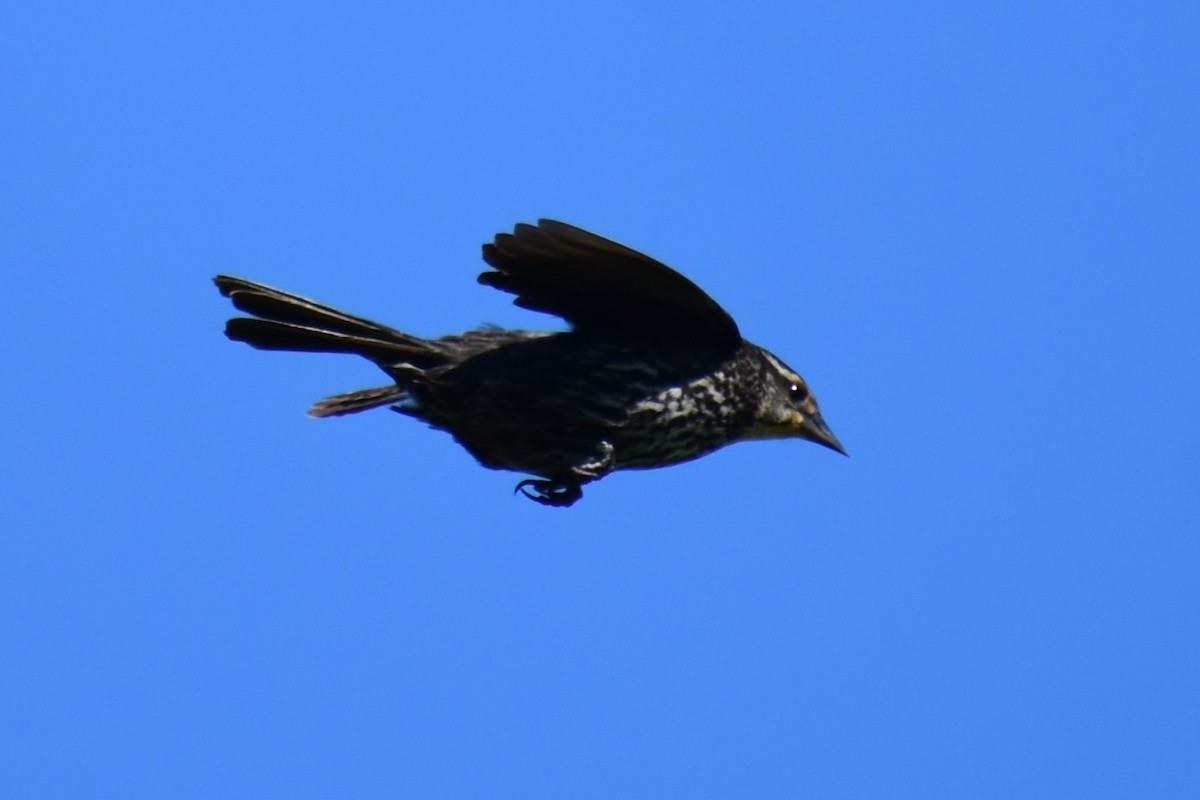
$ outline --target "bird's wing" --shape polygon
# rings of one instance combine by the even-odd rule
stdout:
[[[688,278],[646,255],[579,228],[555,220],[542,219],[535,225],[517,224],[512,234],[499,233],[493,242],[483,245],[483,259],[495,270],[482,273],[478,282],[516,295],[515,305],[563,317],[577,331],[617,337],[647,337],[663,340],[703,343],[724,348],[736,348],[742,342],[737,326],[728,313]]]

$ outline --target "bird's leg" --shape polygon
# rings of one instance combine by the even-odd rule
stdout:
[[[576,465],[571,468],[571,473],[585,482],[597,480],[612,470],[615,463],[614,448],[609,441],[601,441],[597,448],[597,459]]]
[[[582,497],[582,484],[599,478],[611,471],[615,463],[614,449],[612,444],[606,441],[600,443],[597,449],[598,458],[571,467],[569,476],[544,480],[527,479],[518,483],[514,491],[519,491],[527,497],[544,505],[563,507],[569,506]]]

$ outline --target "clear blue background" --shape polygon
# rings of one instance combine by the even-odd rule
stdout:
[[[1200,602],[1200,244],[1200,8],[1194,3],[523,3],[15,3],[0,10],[0,258],[4,274],[0,592],[0,795],[7,797],[348,797],[1179,798],[1200,796]],[[349,358],[258,353],[220,335],[229,307],[208,282],[218,270],[268,281],[428,336],[486,323],[554,327],[475,283],[479,244],[517,221],[556,216],[633,245],[682,269],[734,313],[745,332],[807,376],[851,459],[799,442],[746,443],[680,468],[607,477],[567,512],[512,497],[519,475],[482,470],[446,436],[386,412],[318,422],[303,415],[315,397],[380,381],[370,364]]]

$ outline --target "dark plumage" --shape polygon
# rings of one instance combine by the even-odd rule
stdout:
[[[770,353],[742,338],[733,319],[693,282],[658,261],[587,231],[554,220],[540,220],[536,226],[521,224],[482,247],[484,260],[493,268],[479,275],[479,282],[516,295],[516,305],[562,317],[572,330],[556,333],[482,328],[435,339],[419,338],[290,293],[224,274],[214,280],[236,308],[254,316],[229,319],[225,335],[260,349],[354,353],[375,363],[394,380],[390,385],[333,395],[314,404],[309,413],[323,418],[385,405],[447,431],[485,466],[534,474],[517,488],[542,504],[567,506],[582,496],[581,486],[617,469],[655,468],[695,458],[736,440],[798,436],[843,452],[802,378]]]

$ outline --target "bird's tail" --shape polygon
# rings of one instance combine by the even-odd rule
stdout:
[[[446,361],[446,354],[429,341],[319,303],[301,296],[241,278],[219,275],[214,280],[220,292],[231,300],[235,307],[257,318],[230,318],[224,331],[230,339],[244,342],[258,349],[315,352],[354,353],[385,365],[398,362],[409,363],[422,369]]]
[[[407,391],[394,384],[385,386],[351,391],[330,396],[317,401],[308,410],[309,415],[315,417],[327,417],[359,412],[380,406],[398,403],[407,397]]]
[[[237,277],[218,275],[214,280],[221,294],[230,298],[235,308],[255,316],[231,318],[226,325],[226,337],[265,350],[344,353],[356,354],[371,360],[399,382],[389,386],[354,391],[332,396],[315,403],[309,413],[315,416],[332,416],[355,412],[400,401],[408,395],[402,378],[448,363],[450,355],[435,343],[342,311],[295,294]]]

